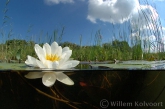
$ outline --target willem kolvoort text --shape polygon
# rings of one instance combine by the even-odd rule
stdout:
[[[110,101],[110,104],[108,105],[112,106],[117,107],[115,106],[120,107],[133,107],[131,106],[140,107],[146,107],[144,106],[149,107],[147,106],[152,107],[159,107],[163,106],[163,102],[145,102],[147,101],[138,102],[140,101],[130,102],[116,101]]]

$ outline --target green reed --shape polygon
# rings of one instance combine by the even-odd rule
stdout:
[[[91,39],[93,38],[94,39],[94,43],[90,42],[90,45],[87,46],[82,44],[83,35],[80,36],[80,44],[76,44],[69,42],[62,42],[62,38],[64,34],[65,27],[63,26],[60,31],[56,28],[51,34],[47,32],[45,35],[43,31],[42,30],[38,37],[39,38],[39,42],[38,42],[42,47],[43,43],[41,40],[42,39],[46,40],[49,44],[54,41],[58,42],[62,47],[69,46],[73,51],[72,57],[81,61],[98,61],[115,60],[113,59],[122,60],[132,60],[130,59],[136,60],[143,59],[148,60],[161,59],[165,59],[164,54],[164,48],[161,48],[161,46],[164,46],[163,42],[161,41],[161,37],[160,33],[162,32],[160,19],[158,19],[158,22],[154,20],[153,16],[151,16],[151,22],[149,19],[147,15],[149,12],[148,13],[142,12],[145,17],[146,21],[146,22],[151,23],[156,26],[154,27],[150,27],[150,31],[142,31],[137,26],[138,32],[139,33],[135,36],[130,38],[130,34],[134,33],[130,25],[125,24],[123,28],[119,26],[116,28],[120,30],[117,34],[115,33],[114,32],[115,28],[115,24],[112,24],[113,28],[114,29],[110,31],[113,33],[113,40],[108,42],[103,43],[102,40],[102,36],[101,29],[97,30],[94,35],[94,37],[91,33]],[[10,18],[7,13],[9,11],[7,7],[10,2],[11,1],[7,0],[6,1],[4,12],[4,18],[2,24],[2,28],[0,29],[2,42],[0,45],[0,60],[16,60],[16,56],[19,50],[20,50],[20,57],[22,61],[26,61],[27,55],[30,55],[36,57],[36,55],[34,49],[33,49],[35,44],[34,39],[35,36],[31,35],[30,34],[33,25],[30,25],[27,31],[27,36],[25,37],[29,40],[19,39],[18,39],[16,35],[13,35],[13,31],[11,24]],[[145,38],[147,39],[142,38],[142,34],[143,35],[149,36],[152,32],[156,36],[157,36],[155,42],[149,40],[149,37]],[[4,31],[4,25],[7,25],[8,29],[8,31]],[[157,53],[151,52],[158,49]],[[145,1],[147,5],[149,3]],[[147,50],[143,50],[146,49],[147,47]],[[127,28],[127,30],[124,29]]]

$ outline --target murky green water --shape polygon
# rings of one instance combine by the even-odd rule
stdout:
[[[0,64],[1,71],[0,74],[0,107],[3,109],[70,109],[74,108],[83,109],[97,109],[106,108],[108,109],[113,108],[148,109],[165,109],[165,78],[164,61],[155,62],[139,61],[134,62],[132,61],[128,61],[120,63],[104,63],[82,63],[75,69],[62,71],[66,74],[73,80],[75,84],[71,86],[66,85],[58,81],[50,88],[44,86],[41,79],[25,79],[24,75],[32,71],[41,71],[41,69],[37,69],[21,64],[11,63],[13,64]],[[2,66],[5,65],[6,67]]]

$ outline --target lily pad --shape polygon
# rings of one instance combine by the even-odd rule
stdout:
[[[152,66],[146,65],[138,65],[124,64],[93,64],[91,65],[93,69],[99,69],[103,67],[103,66],[106,67],[113,69],[138,69],[149,68]]]
[[[93,70],[94,69],[99,69],[104,67],[112,69],[129,69],[127,70],[136,69],[134,70],[138,69],[136,70],[141,69],[147,69],[145,70],[152,69],[165,69],[165,61],[142,61],[144,60],[138,61],[133,60],[131,61],[124,61],[121,63],[119,63],[115,64],[117,63],[109,64],[90,64]]]
[[[27,68],[25,64],[23,63],[0,63],[0,68],[1,72],[3,70],[25,70]]]

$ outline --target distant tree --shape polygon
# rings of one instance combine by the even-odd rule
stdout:
[[[124,41],[114,40],[112,43],[112,47],[116,49],[118,49],[122,52],[130,52],[131,51],[131,47],[129,46],[128,42]]]
[[[13,40],[8,40],[4,43],[8,46],[15,46],[26,45],[28,43],[24,40],[12,39]]]
[[[81,48],[79,47],[81,46],[74,43],[68,42],[64,42],[60,44],[60,46],[65,47],[67,46],[71,48]]]
[[[102,43],[102,47],[105,49],[108,49],[112,47],[111,43],[105,43],[103,45]]]

